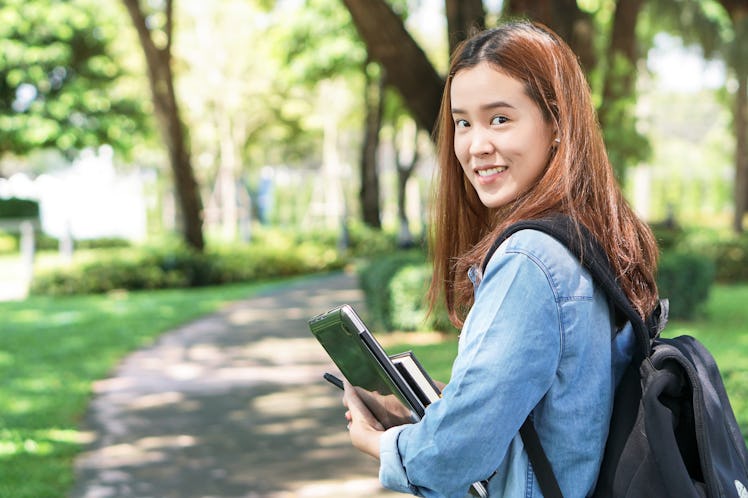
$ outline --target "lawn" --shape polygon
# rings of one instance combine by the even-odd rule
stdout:
[[[701,318],[690,322],[670,322],[665,332],[666,337],[687,334],[696,337],[708,348],[715,358],[722,374],[728,395],[744,436],[748,440],[748,285],[716,286],[713,290]],[[391,352],[397,352],[407,349],[412,349],[432,376],[437,379],[448,379],[450,375],[450,365],[456,354],[456,343],[451,341],[435,344],[417,345],[399,344],[386,348]]]
[[[89,399],[93,382],[106,376],[126,353],[150,343],[161,333],[214,310],[227,303],[279,284],[261,284],[178,290],[123,293],[106,295],[48,298],[37,297],[17,302],[0,302],[0,471],[0,497],[27,498],[61,498],[67,495],[73,479],[72,461],[85,439],[78,428]]]

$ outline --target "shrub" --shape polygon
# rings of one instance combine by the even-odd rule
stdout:
[[[394,330],[392,319],[392,301],[390,283],[395,274],[403,268],[409,265],[423,264],[426,258],[425,254],[421,251],[413,250],[391,252],[389,255],[373,258],[359,268],[359,279],[361,287],[365,295],[368,310],[372,327],[382,330]]]
[[[420,264],[418,265],[406,265],[394,273],[388,285],[390,301],[389,306],[390,312],[390,320],[392,327],[398,330],[409,331],[420,330],[425,326],[427,307],[425,300],[426,294],[431,278],[431,269],[429,265]]]
[[[359,267],[360,284],[365,296],[372,326],[383,331],[401,330],[405,331],[422,330],[455,331],[449,321],[445,310],[440,308],[427,317],[428,305],[426,295],[432,273],[431,265],[427,263],[425,253],[420,250],[401,250],[385,256],[378,257]]]
[[[121,248],[127,248],[132,246],[132,243],[126,239],[117,237],[101,237],[101,238],[78,240],[74,241],[75,247],[81,249],[98,249]]]
[[[432,277],[432,268],[430,264],[421,263],[416,265],[407,265],[394,274],[389,286],[391,318],[392,325],[396,330],[413,331],[418,330],[455,331],[443,306],[435,308],[432,313],[428,314],[429,305],[426,296]]]
[[[661,251],[672,250],[678,247],[682,244],[686,235],[686,231],[676,224],[666,223],[653,223],[650,226],[658,246]]]
[[[667,251],[661,254],[657,277],[660,296],[670,300],[670,317],[677,319],[691,319],[698,313],[701,307],[706,301],[715,275],[713,262],[709,259],[694,253]]]
[[[26,199],[14,198],[9,198],[7,199],[0,199],[0,218],[12,219],[19,218],[39,218],[39,203],[36,201]]]
[[[748,236],[744,236],[728,241],[723,242],[714,248],[714,259],[716,266],[716,277],[720,282],[731,283],[748,281]]]
[[[0,254],[9,254],[18,252],[19,248],[18,238],[10,234],[4,232],[0,230]]]
[[[376,230],[360,223],[352,222],[347,224],[347,239],[348,249],[352,255],[360,257],[368,257],[387,254],[397,250],[396,236],[381,230]]]
[[[748,234],[736,235],[730,232],[704,228],[690,229],[675,249],[682,252],[692,252],[712,261],[715,267],[715,279],[722,283],[736,283],[748,281]]]
[[[309,273],[336,270],[341,268],[348,262],[333,249],[309,243],[293,244],[289,242],[288,246],[256,244],[234,248],[225,248],[198,254],[179,245],[167,245],[157,248],[133,248],[125,251],[119,250],[109,253],[108,257],[101,256],[92,261],[83,261],[69,267],[58,268],[35,275],[29,293],[51,295],[103,293],[118,289],[130,290],[193,287],[243,282]]]

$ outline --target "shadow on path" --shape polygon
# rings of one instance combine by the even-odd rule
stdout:
[[[352,448],[346,432],[340,391],[321,380],[321,374],[332,366],[329,359],[307,329],[306,319],[339,304],[350,303],[361,310],[363,298],[354,275],[339,274],[298,282],[285,289],[235,303],[225,309],[163,335],[154,346],[128,356],[111,378],[98,382],[85,424],[95,437],[89,448],[76,460],[76,484],[70,498],[175,498],[398,497],[403,495],[382,490],[377,479],[377,462]]]

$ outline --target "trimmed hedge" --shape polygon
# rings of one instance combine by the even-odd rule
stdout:
[[[121,289],[130,290],[194,287],[243,282],[341,269],[348,260],[334,249],[310,243],[303,243],[287,247],[254,245],[243,248],[211,251],[201,254],[183,248],[137,249],[116,252],[109,257],[40,273],[34,277],[30,291],[33,295],[59,295],[103,293]]]
[[[0,219],[32,218],[37,219],[39,218],[39,203],[33,200],[16,198],[9,198],[7,199],[0,199]]]
[[[393,303],[391,292],[391,283],[395,275],[405,268],[416,266],[425,262],[426,255],[421,251],[409,250],[407,251],[397,251],[387,255],[373,258],[359,267],[358,273],[361,287],[365,295],[370,323],[373,328],[380,330],[393,330],[399,328],[399,324],[393,323],[393,304],[396,308],[398,303]]]
[[[432,271],[426,255],[422,250],[413,249],[399,251],[372,259],[367,263],[359,266],[358,272],[360,284],[365,294],[370,320],[374,328],[383,331],[432,331],[457,332],[450,322],[445,309],[438,308],[429,316],[426,295],[430,283]]]
[[[713,262],[715,279],[722,283],[737,283],[748,282],[748,233],[737,235],[729,231],[699,227],[687,229],[675,227],[666,228],[658,227],[654,231],[662,253],[672,252],[693,254]]]
[[[391,253],[395,246],[395,236],[351,222],[346,233],[346,245],[341,244],[339,231],[317,230],[313,232],[301,232],[262,227],[254,229],[251,243],[222,246],[209,246],[205,253],[197,253],[186,248],[181,242],[171,239],[161,242],[158,247],[131,247],[127,241],[117,239],[100,239],[89,241],[76,241],[76,247],[98,249],[72,265],[36,273],[29,293],[51,295],[101,293],[119,289],[130,290],[190,287],[226,284],[338,270],[357,257]]]
[[[714,262],[697,254],[672,251],[662,253],[659,262],[657,278],[658,289],[661,297],[669,299],[670,305],[670,317],[674,319],[682,319],[687,320],[695,318],[708,298],[710,289],[714,282],[715,272]]]
[[[748,236],[744,235],[731,240],[727,241],[713,247],[713,256],[716,266],[716,277],[718,281],[726,283],[748,282]]]

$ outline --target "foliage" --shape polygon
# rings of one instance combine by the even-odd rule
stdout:
[[[739,237],[735,237],[731,240],[715,247],[715,254],[714,258],[717,265],[717,278],[722,282],[744,282],[748,281],[748,236],[744,234]]]
[[[8,199],[0,199],[0,219],[6,218],[39,218],[39,203],[35,201],[27,199],[10,198]]]
[[[358,221],[350,221],[347,226],[348,247],[351,253],[359,257],[375,256],[390,253],[395,250],[397,245],[396,236],[383,230],[374,229]]]
[[[287,77],[292,82],[308,85],[327,78],[333,78],[345,73],[362,71],[367,58],[365,46],[359,39],[347,11],[335,0],[309,0],[304,7],[298,10],[289,22],[285,24],[278,41],[283,42],[275,46],[276,55],[286,64]]]
[[[421,250],[403,250],[371,259],[367,263],[360,266],[358,271],[361,286],[366,296],[367,308],[374,328],[389,331],[406,331],[427,330],[454,331],[444,309],[437,309],[429,316],[426,294],[431,278],[430,264],[426,262],[426,254]]]
[[[133,248],[103,252],[92,260],[88,259],[68,266],[39,271],[34,277],[30,290],[30,294],[55,296],[64,295],[102,293],[123,289],[132,290],[178,288],[195,287],[253,281],[277,277],[298,275],[340,269],[346,262],[346,258],[333,248],[313,242],[300,242],[289,237],[263,240],[250,245],[217,248],[201,253],[190,250],[178,243],[156,247]]]
[[[670,305],[670,316],[675,319],[690,319],[695,317],[707,299],[714,280],[714,265],[712,261],[697,254],[671,251],[662,253],[660,259],[657,276],[658,289],[661,297],[669,299]]]
[[[683,253],[690,253],[703,260],[711,262],[714,266],[715,279],[722,283],[741,283],[748,282],[748,234],[737,235],[724,230],[712,229],[704,227],[694,227],[692,228],[676,228],[668,230],[659,229],[655,231],[658,241],[667,240],[670,246],[664,246],[665,251],[672,250]]]
[[[684,241],[686,233],[684,229],[675,223],[667,221],[666,222],[649,225],[652,230],[659,249],[661,251],[671,250],[677,248]]]
[[[392,318],[392,302],[390,284],[394,275],[406,267],[421,264],[424,260],[424,255],[422,251],[410,250],[408,251],[399,251],[383,256],[371,259],[358,268],[359,279],[361,287],[364,293],[372,327],[382,330],[395,330]]]
[[[620,95],[613,99],[609,98],[602,102],[601,107],[598,111],[604,126],[604,137],[610,161],[619,179],[624,179],[627,169],[631,166],[647,160],[651,154],[651,146],[648,138],[637,129],[636,104],[636,95]],[[606,79],[613,80],[614,85],[629,78],[632,73],[636,74],[630,62],[623,55],[616,54],[608,63]]]
[[[19,247],[18,234],[12,235],[0,230],[0,254],[8,254],[17,252]]]
[[[426,324],[426,308],[424,304],[426,294],[431,277],[431,270],[428,265],[423,264],[416,266],[406,266],[397,271],[393,276],[389,286],[391,318],[394,329],[408,331],[418,330]]]
[[[65,152],[107,143],[120,150],[129,150],[143,125],[144,109],[142,99],[125,94],[117,83],[123,72],[112,51],[112,45],[119,35],[115,18],[90,0],[74,0],[62,2],[46,0],[7,0],[0,5],[0,92],[0,153],[11,152],[22,154],[49,146]]]
[[[21,302],[0,302],[3,324],[0,336],[0,440],[0,466],[3,470],[0,482],[0,496],[18,498],[64,498],[73,482],[73,458],[83,447],[85,435],[78,427],[90,398],[93,381],[104,378],[126,353],[149,344],[161,333],[216,309],[229,301],[247,297],[272,285],[266,284],[211,287],[197,289],[138,292],[93,296],[58,297],[33,297]]]

